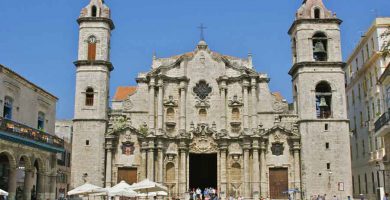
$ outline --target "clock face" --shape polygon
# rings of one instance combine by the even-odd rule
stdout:
[[[96,41],[96,37],[92,36],[88,38],[88,43],[96,43],[97,39]]]

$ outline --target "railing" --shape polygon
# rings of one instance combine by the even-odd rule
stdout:
[[[44,132],[27,126],[13,121],[11,120],[0,117],[0,131],[4,131],[11,134],[24,138],[32,140],[40,143],[47,144],[51,146],[63,148],[64,146],[64,140],[58,137],[49,134]]]
[[[387,125],[390,120],[390,109],[386,112],[380,117],[378,119],[375,123],[375,132],[379,131],[383,126]]]

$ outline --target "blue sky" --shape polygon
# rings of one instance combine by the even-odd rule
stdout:
[[[205,37],[211,49],[224,54],[242,57],[246,57],[248,52],[252,52],[255,66],[258,71],[268,73],[271,78],[270,86],[273,91],[280,91],[290,102],[291,98],[291,78],[287,73],[291,65],[290,41],[287,32],[294,19],[295,13],[303,0],[195,0],[144,0],[140,1],[130,0],[105,0],[112,10],[112,15],[116,28],[113,33],[111,59],[115,67],[111,77],[111,97],[119,85],[135,85],[135,78],[139,72],[149,71],[153,52],[156,51],[158,57],[165,57],[193,50],[199,39],[199,31],[198,27],[202,22],[208,27],[205,33]],[[76,20],[82,8],[88,4],[89,0],[1,0],[0,15],[0,63],[9,67],[31,81],[44,88],[55,95],[60,99],[57,106],[57,117],[60,119],[73,118],[75,66],[71,63],[77,59],[78,26]],[[323,0],[328,8],[336,13],[344,22],[342,26],[342,45],[345,59],[359,40],[362,34],[370,25],[375,16],[390,16],[390,0]]]

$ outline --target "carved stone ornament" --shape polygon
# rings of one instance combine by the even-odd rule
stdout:
[[[214,129],[210,128],[208,124],[200,123],[202,124],[197,124],[197,128],[193,127],[193,129],[191,133],[193,139],[190,145],[190,151],[194,153],[218,152],[218,146],[214,139],[216,132]]]
[[[133,104],[129,98],[127,98],[124,102],[123,106],[124,110],[131,110],[132,109],[134,105]]]
[[[239,107],[243,106],[243,104],[241,100],[239,100],[237,95],[234,95],[232,100],[229,100],[229,107]]]
[[[212,89],[206,81],[202,80],[200,80],[195,86],[193,89],[193,91],[197,96],[201,100],[205,100],[212,91]]]
[[[126,127],[126,122],[125,118],[121,116],[121,117],[118,118],[114,120],[113,125],[112,123],[112,128],[113,132],[115,132],[122,129]]]
[[[284,148],[283,143],[277,142],[275,143],[273,143],[271,149],[273,155],[278,156],[283,155]]]
[[[173,99],[173,96],[169,96],[168,100],[165,100],[164,102],[164,106],[167,107],[177,107],[178,105],[177,101]]]
[[[126,155],[130,156],[128,155],[132,155],[134,154],[135,146],[134,148],[134,143],[132,142],[123,142],[122,145],[122,154]]]

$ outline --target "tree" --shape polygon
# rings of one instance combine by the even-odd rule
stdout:
[[[388,27],[386,31],[383,32],[380,36],[380,37],[383,41],[381,49],[383,58],[386,59],[390,54],[390,27]]]

